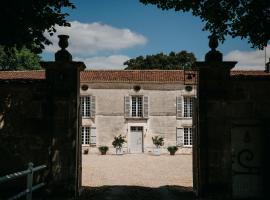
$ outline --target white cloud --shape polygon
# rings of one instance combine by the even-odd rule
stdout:
[[[106,56],[108,57],[103,56],[87,58],[81,58],[77,57],[73,59],[79,61],[80,61],[84,62],[88,69],[123,69],[126,67],[122,64],[126,61],[130,59],[128,56],[122,55],[112,55],[110,56]]]
[[[260,70],[264,70],[265,68],[265,54],[264,50],[245,51],[235,50],[230,52],[224,56],[224,60],[231,61],[236,61],[238,62],[235,68],[233,69],[247,69]],[[268,45],[266,49],[267,55],[266,57],[268,62],[270,50],[270,45]]]
[[[137,45],[143,45],[148,41],[144,36],[137,33],[133,32],[129,29],[122,29],[103,24],[97,22],[93,23],[83,23],[76,21],[70,21],[71,27],[64,27],[56,26],[57,33],[50,37],[48,33],[44,33],[53,43],[53,45],[50,45],[45,48],[45,51],[50,52],[56,52],[59,48],[57,44],[58,40],[57,35],[61,34],[65,34],[70,36],[69,41],[69,45],[68,49],[72,55],[81,55],[86,56],[93,55],[98,52],[103,51],[114,51],[133,47]]]

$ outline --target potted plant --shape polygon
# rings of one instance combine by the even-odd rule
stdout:
[[[89,150],[88,148],[83,150],[83,154],[88,154]]]
[[[176,146],[170,146],[166,149],[170,152],[170,155],[175,155],[175,153],[178,149],[178,147]]]
[[[121,135],[121,133],[119,136],[115,136],[113,141],[112,144],[115,149],[116,147],[116,154],[123,154],[122,151],[122,147],[125,142],[126,142],[125,138],[126,137]]]
[[[100,146],[99,148],[98,146],[99,152],[100,150],[101,155],[105,155],[109,148],[107,147],[109,146]]]
[[[155,147],[153,151],[154,155],[160,155],[160,147],[164,145],[164,138],[159,136],[154,136],[156,137],[152,137],[153,144],[154,144],[156,148]]]

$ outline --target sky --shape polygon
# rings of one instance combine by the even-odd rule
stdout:
[[[47,46],[41,56],[45,60],[54,60],[54,54],[59,48],[57,34],[66,34],[70,36],[68,50],[72,55],[74,60],[84,62],[88,69],[124,69],[123,62],[141,55],[143,56],[156,54],[162,52],[167,54],[173,51],[178,52],[184,50],[194,53],[198,61],[203,61],[205,54],[209,51],[208,42],[208,38],[209,32],[202,31],[204,24],[198,17],[194,17],[190,13],[186,13],[171,11],[163,11],[152,5],[143,5],[137,0],[70,0],[77,8],[73,10],[67,9],[63,10],[70,14],[66,20],[71,23],[71,27],[56,27],[57,33],[52,37],[45,33],[54,45]],[[247,41],[236,38],[227,37],[224,43],[219,45],[218,50],[223,53],[223,59],[227,61],[238,61],[236,69],[256,69],[260,70],[264,69],[265,57],[265,52],[253,49]],[[270,45],[266,47],[267,61],[270,56]]]

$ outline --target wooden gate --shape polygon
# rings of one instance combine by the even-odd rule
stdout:
[[[232,163],[232,192],[233,198],[237,199],[250,198],[261,198],[263,193],[262,158],[262,150],[263,146],[262,137],[262,132],[260,126],[240,125],[236,125],[231,130],[231,141]]]

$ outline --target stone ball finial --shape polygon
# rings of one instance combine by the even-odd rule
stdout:
[[[67,35],[58,35],[59,40],[58,44],[61,49],[66,49],[68,46],[68,40],[69,36]]]
[[[72,56],[66,49],[68,46],[68,40],[69,36],[67,35],[58,35],[59,40],[58,44],[61,49],[57,52],[56,52],[55,56],[55,60],[58,61],[64,61],[64,62],[68,61],[72,61]]]

